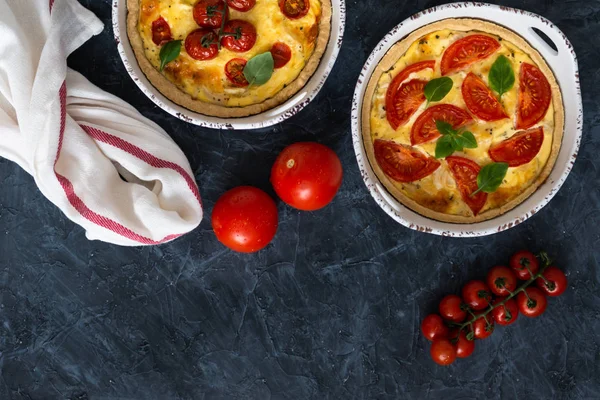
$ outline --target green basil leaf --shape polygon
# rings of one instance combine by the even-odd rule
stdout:
[[[444,158],[454,153],[455,150],[453,140],[453,135],[446,135],[439,138],[436,143],[435,153],[435,157],[439,159],[440,158]]]
[[[490,86],[500,97],[514,86],[515,80],[515,76],[511,62],[506,56],[500,55],[492,66],[489,73],[488,78]]]
[[[274,69],[274,60],[271,52],[265,52],[257,55],[248,61],[243,71],[243,73],[250,85],[261,85],[267,82],[272,76]]]
[[[451,78],[447,77],[443,77],[434,79],[427,83],[424,89],[424,93],[428,103],[440,101],[449,93],[453,86],[453,82]]]
[[[498,163],[492,163],[485,166],[481,169],[478,175],[477,179],[478,189],[471,196],[477,193],[482,191],[487,193],[491,193],[496,191],[502,183],[507,173],[509,166],[507,163],[500,162]]]
[[[441,134],[444,135],[452,134],[456,133],[451,124],[445,121],[441,120],[437,120],[435,121],[436,127]]]
[[[457,137],[458,142],[460,145],[462,151],[462,148],[469,148],[473,149],[478,147],[476,139],[472,133],[468,131],[466,131],[459,135]]]
[[[175,40],[167,43],[162,47],[159,54],[161,62],[160,67],[160,71],[162,72],[167,64],[172,61],[176,59],[180,54],[181,50],[181,46],[182,40]]]

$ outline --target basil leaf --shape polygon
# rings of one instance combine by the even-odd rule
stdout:
[[[470,195],[472,196],[481,191],[488,193],[491,193],[496,191],[502,183],[507,173],[509,165],[506,163],[501,162],[497,163],[492,163],[485,166],[481,169],[478,175],[477,179],[478,189]]]
[[[488,77],[490,87],[501,97],[505,93],[512,88],[515,82],[515,75],[510,60],[501,54],[493,64],[490,70]]]
[[[451,124],[445,121],[441,120],[437,120],[435,121],[436,127],[441,134],[444,135],[452,134],[456,133]]]
[[[261,85],[267,82],[272,76],[274,69],[274,60],[271,52],[265,52],[257,55],[248,61],[243,71],[243,73],[250,85]]]
[[[457,141],[461,147],[460,151],[463,148],[477,148],[478,146],[477,142],[474,136],[471,132],[467,131],[466,131],[461,134],[462,135],[457,136]]]
[[[436,101],[440,101],[449,93],[453,86],[453,82],[451,78],[447,77],[442,77],[440,78],[434,79],[427,83],[424,89],[424,93],[428,103]]]
[[[159,54],[161,62],[160,67],[160,71],[162,72],[167,64],[172,61],[176,59],[179,55],[181,51],[181,46],[182,40],[175,40],[167,43],[162,47]]]
[[[435,158],[444,158],[454,153],[455,149],[452,135],[446,135],[439,138],[436,143],[435,154]]]

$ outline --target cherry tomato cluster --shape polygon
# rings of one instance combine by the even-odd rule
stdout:
[[[562,295],[567,287],[567,278],[559,268],[551,265],[545,253],[541,253],[540,258],[545,264],[540,268],[540,260],[530,251],[522,250],[511,256],[509,266],[495,266],[489,272],[485,281],[473,280],[463,286],[461,296],[451,294],[444,297],[439,303],[439,314],[429,315],[422,321],[421,330],[426,339],[432,341],[430,352],[432,359],[440,365],[449,365],[459,358],[469,357],[475,349],[475,339],[485,339],[493,333],[496,324],[504,326],[514,324],[519,314],[529,317],[537,317],[547,309],[547,296],[553,297]],[[526,281],[518,288],[518,280]],[[534,282],[536,286],[530,286]]]
[[[343,172],[341,163],[335,152],[322,144],[311,142],[291,144],[279,154],[272,168],[271,175],[271,182],[276,193],[285,203],[299,210],[313,211],[324,207],[333,200],[342,182]],[[267,246],[273,238],[278,227],[277,207],[272,198],[262,190],[249,186],[241,186],[230,190],[221,196],[215,205],[212,214],[212,226],[218,240],[231,249],[240,252],[255,252]]]

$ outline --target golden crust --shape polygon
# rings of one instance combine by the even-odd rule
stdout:
[[[377,66],[371,77],[363,99],[361,121],[363,140],[369,161],[378,178],[392,195],[404,205],[416,212],[426,217],[445,222],[466,224],[479,222],[495,218],[516,207],[534,193],[537,189],[549,176],[554,166],[561,146],[564,127],[564,108],[561,92],[555,77],[552,71],[544,59],[525,39],[508,29],[493,23],[477,19],[462,18],[460,19],[446,19],[423,27],[413,32],[405,38],[392,46]],[[381,75],[392,67],[397,60],[406,52],[413,42],[425,35],[443,29],[450,29],[460,31],[466,31],[477,30],[497,35],[513,43],[530,56],[547,78],[551,86],[554,109],[554,129],[551,153],[547,162],[543,169],[531,185],[513,199],[500,207],[489,209],[476,216],[466,216],[452,215],[435,211],[421,205],[403,193],[394,184],[382,171],[375,159],[370,122],[371,103]]]
[[[302,89],[317,69],[323,54],[326,50],[330,35],[332,10],[331,5],[331,0],[321,0],[322,10],[319,26],[319,30],[314,51],[297,78],[274,96],[260,103],[241,107],[228,107],[212,104],[194,99],[188,94],[182,91],[155,68],[146,57],[141,36],[137,29],[140,10],[140,0],[127,0],[127,31],[131,46],[141,69],[153,86],[157,88],[161,93],[172,101],[190,110],[206,115],[227,118],[243,117],[258,114],[282,104]]]

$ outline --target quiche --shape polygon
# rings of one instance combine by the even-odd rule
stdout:
[[[330,32],[331,0],[127,0],[128,13],[127,22],[129,39],[140,67],[151,83],[170,100],[191,110],[207,115],[221,117],[241,117],[261,113],[286,101],[301,89],[315,72],[328,43]],[[253,64],[253,78],[248,80],[248,63]]]
[[[560,90],[553,73],[541,55],[524,39],[509,29],[483,20],[463,18],[442,20],[419,29],[392,46],[376,67],[369,81],[363,101],[361,120],[363,140],[370,164],[379,179],[391,195],[407,207],[429,218],[451,223],[473,223],[491,219],[512,209],[529,197],[548,177],[556,160],[561,145],[564,121],[564,109]]]

